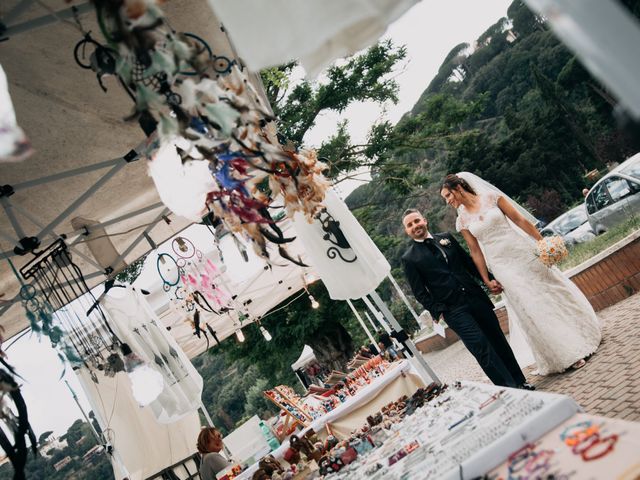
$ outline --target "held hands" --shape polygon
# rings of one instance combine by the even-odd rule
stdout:
[[[485,284],[491,293],[495,295],[502,293],[503,289],[502,285],[498,281],[494,279],[487,282],[485,282]]]

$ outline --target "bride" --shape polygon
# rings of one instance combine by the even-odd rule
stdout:
[[[577,368],[584,366],[587,357],[595,352],[601,340],[601,328],[599,320],[588,301],[576,286],[555,267],[546,267],[535,255],[535,241],[543,238],[530,220],[532,216],[495,187],[469,172],[462,172],[457,175],[448,175],[443,182],[441,193],[447,204],[458,210],[456,229],[463,235],[469,247],[471,255],[485,283],[493,293],[499,293],[502,288],[510,323],[519,326],[526,341],[531,349],[539,374],[544,375],[563,371],[570,367]],[[488,270],[492,273],[496,280],[490,280]]]

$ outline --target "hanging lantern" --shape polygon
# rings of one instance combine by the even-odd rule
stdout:
[[[259,325],[259,329],[264,338],[267,342],[272,340],[272,337],[268,330],[265,327],[260,324]]]
[[[243,333],[241,328],[237,330],[236,330],[235,334],[236,334],[237,341],[240,343],[242,343],[245,341],[245,337]]]
[[[141,407],[147,406],[155,400],[161,393],[164,388],[164,381],[161,374],[149,366],[137,355],[132,351],[128,344],[125,343],[121,345],[121,350],[124,357],[124,366],[131,383],[132,391],[133,396]]]
[[[311,307],[314,309],[318,309],[320,307],[320,303],[310,294],[308,294],[309,299],[311,303]]]

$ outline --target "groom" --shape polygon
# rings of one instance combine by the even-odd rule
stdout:
[[[472,259],[461,247],[451,234],[445,233],[433,235],[429,234],[427,221],[418,210],[409,209],[404,212],[402,220],[405,231],[414,241],[404,254],[402,260],[405,273],[415,297],[431,314],[434,320],[438,322],[444,319],[449,327],[457,334],[493,383],[497,385],[533,390],[535,388],[528,384],[500,327],[491,301],[473,277],[480,278]],[[503,290],[497,281],[492,280],[490,287],[495,294]]]

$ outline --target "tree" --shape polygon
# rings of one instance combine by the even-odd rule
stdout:
[[[45,444],[49,438],[53,433],[53,431],[44,431],[38,438],[38,446],[41,446]]]
[[[341,112],[354,102],[371,101],[381,104],[388,102],[397,103],[398,85],[391,75],[406,55],[405,47],[396,47],[389,39],[371,47],[365,53],[352,57],[343,64],[330,67],[326,73],[326,78],[317,82],[301,81],[292,86],[291,77],[295,64],[291,63],[283,66],[262,71],[261,75],[267,95],[278,121],[278,129],[282,136],[298,145],[302,145],[307,131],[315,125],[316,119],[320,113],[326,110]],[[334,174],[345,169],[333,169]]]

